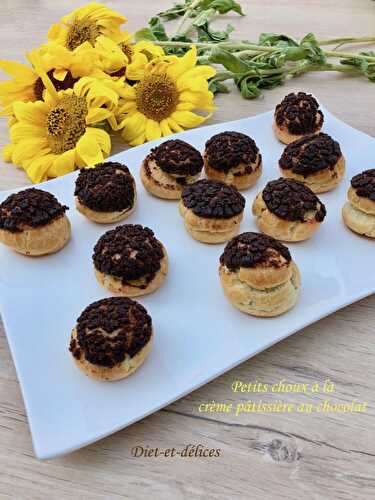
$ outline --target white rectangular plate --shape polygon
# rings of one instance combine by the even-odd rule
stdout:
[[[223,295],[218,277],[218,260],[224,245],[205,245],[195,241],[186,233],[176,203],[154,198],[145,192],[138,175],[139,165],[154,144],[146,144],[119,154],[114,157],[128,165],[135,176],[139,195],[136,210],[126,222],[148,225],[166,246],[170,259],[170,270],[165,284],[155,293],[140,299],[152,316],[156,334],[152,353],[142,367],[128,379],[114,383],[97,382],[83,375],[72,362],[68,349],[70,332],[82,310],[92,302],[109,295],[95,280],[91,258],[93,246],[108,227],[91,223],[75,210],[73,194],[76,173],[46,183],[41,186],[56,195],[59,200],[70,207],[68,215],[72,223],[72,240],[65,249],[55,255],[41,258],[28,258],[17,254],[2,246],[0,250],[0,301],[2,316],[23,394],[36,453],[39,458],[49,458],[75,450],[127,426],[176,400],[275,343],[340,308],[375,292],[375,281],[372,273],[375,243],[350,232],[341,222],[341,211],[350,179],[354,174],[374,166],[375,140],[341,122],[326,111],[324,130],[340,142],[348,164],[345,179],[337,189],[321,196],[329,213],[318,233],[308,242],[288,245],[300,269],[302,278],[301,296],[296,307],[281,317],[270,319],[258,319],[243,314],[232,307]],[[272,116],[270,112],[252,118],[200,128],[177,135],[202,150],[207,139],[214,134],[226,130],[235,130],[251,135],[256,141],[264,158],[264,172],[257,185],[244,193],[247,201],[241,231],[257,230],[251,212],[251,204],[256,194],[267,181],[279,177],[278,163],[283,147],[274,137],[271,128]],[[4,200],[11,192],[0,192],[0,201]]]

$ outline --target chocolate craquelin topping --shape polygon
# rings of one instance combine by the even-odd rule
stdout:
[[[315,98],[311,95],[303,92],[298,92],[297,94],[293,93],[288,94],[276,107],[275,112],[275,120],[278,126],[280,127],[285,125],[290,133],[294,135],[304,135],[313,133],[321,128],[324,120],[323,114],[319,109],[319,104]]]
[[[68,207],[60,204],[54,195],[48,192],[34,188],[30,188],[11,195],[3,202],[0,205],[0,228],[14,233],[18,232],[22,232],[25,227],[36,227],[46,225],[64,214]]]
[[[227,132],[220,133],[215,135],[206,142],[205,149],[209,166],[216,170],[228,173],[231,168],[236,167],[241,163],[245,164],[248,169],[248,173],[252,173],[252,168],[250,164],[255,164],[259,150],[254,140],[247,135],[237,132]],[[261,160],[259,155],[258,166]]]
[[[245,204],[245,199],[238,191],[235,187],[227,185],[223,182],[205,179],[203,179],[184,187],[181,197],[185,207],[192,210],[195,215],[205,218],[209,218],[228,219],[239,214],[243,211]]]
[[[293,142],[286,147],[279,161],[279,165],[281,169],[289,169],[294,173],[306,177],[324,169],[333,169],[342,155],[340,147],[337,141],[333,140],[328,134],[322,133],[305,137]]]
[[[124,361],[127,355],[134,357],[149,341],[152,334],[152,321],[145,308],[140,304],[128,298],[118,297],[103,299],[93,303],[84,310],[76,322],[77,338],[71,340],[69,349],[76,359],[81,359],[82,354],[88,362],[105,367],[111,368]]]
[[[227,243],[223,253],[220,258],[221,265],[225,265],[230,271],[238,271],[240,267],[251,268],[255,267],[259,264],[265,264],[277,268],[283,265],[280,260],[279,256],[283,257],[288,264],[291,260],[289,249],[277,240],[269,236],[263,234],[251,232],[245,232],[235,237]]]
[[[136,285],[140,288],[146,288],[147,284],[153,280],[156,274],[160,269],[160,261],[164,257],[163,248],[160,242],[156,239],[152,230],[146,227],[139,225],[126,224],[108,231],[100,238],[94,248],[93,261],[96,269],[101,272],[121,279],[123,284],[134,286],[130,281],[142,278],[146,281],[146,284]]]
[[[280,178],[280,179],[268,182],[262,193],[262,197],[269,211],[281,218],[287,220],[305,222],[305,214],[310,211],[315,211],[315,220],[320,223],[325,219],[326,211],[325,206],[313,192],[310,188],[306,186],[301,182],[291,179]]]
[[[351,185],[353,189],[355,189],[356,193],[358,196],[367,198],[375,202],[375,169],[370,169],[354,176],[351,181]]]
[[[135,183],[133,178],[127,167],[117,162],[106,162],[97,165],[93,168],[86,168],[81,170],[76,180],[75,194],[81,203],[93,210],[100,212],[107,212],[122,211],[133,207],[135,196]]]
[[[189,144],[181,140],[178,139],[174,140],[169,140],[152,149],[150,154],[147,159],[155,161],[158,167],[159,167],[165,172],[175,177],[179,178],[183,181],[187,177],[196,175],[200,173],[203,167],[203,159],[199,151]]]

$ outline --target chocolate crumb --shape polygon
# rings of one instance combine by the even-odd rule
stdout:
[[[305,135],[314,133],[322,127],[324,119],[323,113],[319,109],[319,104],[315,98],[311,95],[303,92],[298,92],[297,94],[293,93],[288,94],[276,107],[275,112],[275,120],[278,126],[281,127],[285,125],[290,133],[294,135]]]
[[[98,164],[93,168],[86,168],[81,170],[76,180],[75,194],[81,203],[91,209],[100,212],[111,212],[127,210],[133,207],[135,198],[135,181],[128,168],[120,163],[116,162],[106,162]]]
[[[151,150],[148,160],[154,160],[158,166],[165,172],[175,177],[184,178],[197,175],[202,171],[203,165],[203,159],[199,151],[189,144],[181,140],[178,139],[174,140],[168,140]]]
[[[305,137],[293,142],[286,147],[279,161],[279,165],[281,169],[289,169],[295,174],[303,176],[305,178],[322,170],[327,169],[333,170],[342,155],[339,143],[331,138],[328,134],[322,133]]]
[[[288,248],[277,240],[269,236],[263,234],[251,232],[245,232],[235,237],[227,243],[223,253],[220,258],[221,265],[225,265],[230,271],[238,271],[240,267],[249,268],[255,267],[259,264],[265,264],[277,268],[283,265],[277,256],[282,256],[288,264],[291,260],[291,256]]]
[[[30,188],[11,195],[4,201],[0,205],[0,228],[14,233],[21,232],[27,227],[37,227],[46,225],[59,217],[63,216],[68,207],[59,203],[55,196],[48,192],[34,188]]]
[[[93,261],[96,269],[101,272],[121,279],[123,284],[128,285],[130,281],[144,278],[147,283],[143,285],[139,285],[140,288],[146,288],[147,284],[151,282],[161,267],[160,262],[164,256],[162,244],[156,239],[152,230],[146,227],[139,225],[126,224],[106,232],[98,241],[94,248]]]
[[[252,172],[252,166],[256,161],[259,150],[254,140],[243,133],[227,131],[215,135],[206,142],[205,151],[208,165],[216,170],[228,173],[232,167],[237,167],[241,162],[249,167],[249,173]],[[258,164],[253,166],[255,168],[261,163],[261,156],[259,155]]]
[[[203,179],[184,187],[181,198],[185,207],[192,210],[195,215],[205,218],[209,218],[228,219],[239,214],[244,210],[245,204],[245,199],[238,191],[235,187],[227,185],[223,182],[205,179]]]
[[[71,340],[69,349],[75,358],[81,359],[82,354],[88,362],[105,367],[111,368],[123,362],[127,356],[134,357],[150,340],[152,333],[152,321],[146,310],[142,305],[131,299],[122,297],[103,299],[93,303],[84,310],[77,321],[77,339]]]
[[[287,220],[305,222],[305,214],[310,211],[315,211],[315,220],[320,223],[325,219],[326,211],[325,206],[313,192],[310,188],[306,186],[301,182],[291,179],[280,178],[280,179],[268,182],[262,193],[262,197],[269,211],[281,218]]]
[[[356,192],[358,196],[367,198],[375,202],[375,169],[370,169],[364,171],[361,173],[354,176],[351,181],[351,186]]]

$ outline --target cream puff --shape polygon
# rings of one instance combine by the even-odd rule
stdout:
[[[204,164],[206,176],[211,179],[218,180],[234,186],[239,190],[248,188],[256,183],[262,172],[262,158],[258,148],[254,140],[245,134],[238,132],[229,131],[214,135],[206,142],[204,156]]]
[[[346,225],[353,231],[357,233],[371,238],[375,238],[375,169],[370,169],[354,176],[351,181],[351,185],[348,191],[348,200],[343,207],[342,212],[343,219]]]
[[[106,232],[98,241],[94,248],[93,259],[95,274],[100,284],[112,293],[128,297],[134,297],[151,293],[160,287],[164,281],[168,270],[168,259],[166,250],[159,240],[155,238],[153,231],[149,228],[138,225],[126,224]]]
[[[319,103],[312,95],[302,92],[288,94],[275,109],[273,127],[276,137],[286,145],[305,136],[319,133],[323,125],[324,119],[323,113],[319,108]]]
[[[167,199],[179,199],[184,186],[193,182],[198,179],[203,168],[203,159],[199,151],[189,144],[179,139],[166,141],[151,150],[150,154],[146,157],[141,166],[140,175],[142,182],[146,190],[157,197]]]
[[[309,187],[298,181],[292,179],[280,178],[280,179],[269,182],[262,191],[255,198],[252,209],[253,214],[256,218],[256,222],[260,230],[264,233],[277,239],[290,242],[302,241],[308,239],[316,232],[326,215],[326,210],[324,205]]]
[[[107,162],[96,165],[94,168],[86,168],[81,170],[76,180],[75,189],[76,208],[84,215],[91,220],[98,223],[112,223],[117,222],[126,218],[134,211],[136,200],[136,185],[133,177],[126,166],[116,162]]]
[[[250,315],[264,317],[270,317],[279,315],[291,309],[296,303],[300,287],[300,276],[298,268],[292,259],[288,248],[272,237],[263,234],[247,232],[239,235],[228,242],[220,259],[219,273],[222,286],[225,294],[234,307]]]
[[[86,308],[79,317],[75,327],[72,331],[69,349],[76,365],[87,375],[97,380],[108,381],[118,380],[126,377],[139,368],[151,351],[153,335],[152,321],[146,310],[142,305],[131,299],[123,297],[103,299],[93,303]]]
[[[345,160],[342,154],[339,143],[323,132],[318,134],[306,137],[289,144],[285,149],[279,161],[279,165],[282,175],[286,177],[301,181],[306,185],[315,193],[322,193],[333,189],[339,184],[345,173]]]
[[[48,192],[34,188],[30,188],[11,195],[0,204],[0,242],[8,246],[17,252],[30,256],[39,256],[54,253],[63,248],[69,240],[71,235],[71,228],[70,223],[65,213],[68,207],[59,203],[55,196]]]
[[[245,198],[240,194],[236,188],[219,181],[204,179],[186,186],[183,190],[179,207],[180,213],[184,220],[185,226],[190,235],[197,240],[206,243],[220,243],[226,241],[238,233],[240,224],[242,220],[245,204]]]

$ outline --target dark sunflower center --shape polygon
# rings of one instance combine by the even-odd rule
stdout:
[[[84,98],[72,95],[63,97],[59,102],[49,113],[46,120],[47,137],[49,145],[53,153],[60,154],[70,149],[74,148],[79,139],[84,133],[86,129],[86,123],[85,119],[88,111],[86,102]]]
[[[69,89],[67,88],[73,88],[73,87],[78,78],[73,78],[69,70],[63,80],[58,80],[52,76],[54,71],[53,69],[46,73],[57,91]],[[40,77],[34,82],[34,93],[36,100],[42,100],[45,87]]]
[[[178,101],[178,92],[175,83],[166,75],[153,75],[146,75],[143,79],[139,81],[135,88],[136,90],[136,101],[138,110],[148,118],[152,119],[159,122],[168,117],[175,111]]]
[[[95,22],[91,21],[89,18],[85,17],[81,19],[74,19],[70,25],[68,29],[65,45],[69,50],[73,50],[85,42],[88,41],[94,46],[96,39],[100,35],[99,29]]]

